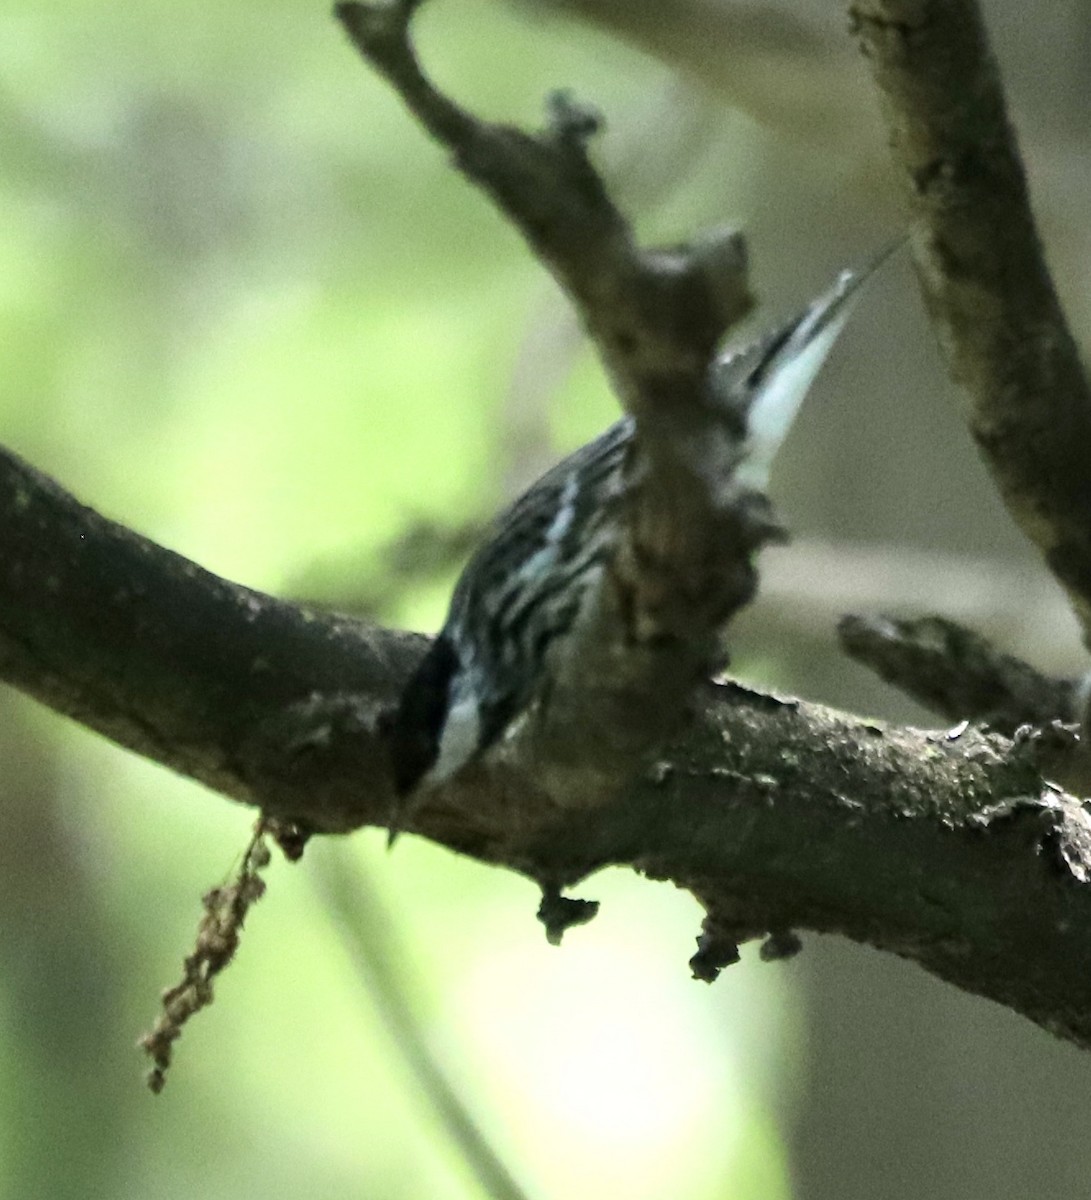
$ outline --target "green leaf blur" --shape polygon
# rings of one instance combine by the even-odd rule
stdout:
[[[523,457],[539,462],[614,416],[599,370],[578,349],[563,363],[533,446],[512,445],[512,376],[532,325],[569,319],[517,238],[459,177],[349,49],[323,4],[241,0],[231,5],[74,0],[63,7],[3,0],[0,28],[0,439],[97,508],[233,579],[287,595],[322,577],[343,597],[382,567],[378,552],[413,523],[477,520],[500,504]],[[148,1096],[135,1043],[189,948],[203,892],[230,872],[253,817],[5,692],[0,698],[0,787],[8,820],[0,855],[0,1197],[221,1198],[477,1197],[482,1190],[413,1083],[310,882],[327,854],[351,854],[363,885],[381,896],[405,953],[405,985],[424,1030],[496,1147],[533,1196],[777,1199],[787,1190],[771,1099],[785,1049],[779,972],[741,969],[712,991],[689,981],[684,962],[701,916],[691,901],[618,873],[588,883],[604,912],[557,952],[544,944],[531,885],[406,838],[390,856],[376,831],[310,849],[299,868],[277,862],[213,1006],[185,1031],[163,1096]],[[424,13],[421,52],[438,82],[487,116],[537,124],[546,92],[568,85],[631,133],[668,77],[663,68],[591,32],[545,23],[495,0],[447,0]],[[450,574],[393,602],[384,617],[433,628],[441,617]],[[671,198],[671,216],[690,217],[708,202]]]

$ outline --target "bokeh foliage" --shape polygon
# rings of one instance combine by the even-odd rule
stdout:
[[[0,37],[0,438],[99,509],[243,583],[290,594],[324,579],[341,598],[379,566],[374,552],[415,522],[475,519],[501,501],[515,456],[548,457],[548,447],[511,445],[512,370],[532,323],[566,318],[523,247],[354,58],[321,3],[241,0],[229,5],[78,0],[62,7],[2,0]],[[593,882],[604,915],[557,953],[533,923],[533,887],[405,838],[391,857],[374,830],[339,846],[313,846],[300,868],[277,865],[214,1007],[188,1030],[164,1096],[144,1093],[134,1044],[188,946],[203,891],[229,872],[251,816],[6,693],[0,697],[0,896],[0,1197],[72,1197],[473,1197],[481,1192],[412,1083],[308,878],[329,854],[347,854],[389,914],[387,934],[405,941],[405,982],[414,1010],[493,1139],[535,1195],[778,1198],[787,1189],[772,1096],[791,1092],[780,971],[743,968],[713,991],[687,980],[684,959],[700,918],[692,903],[619,874]],[[446,0],[424,15],[421,48],[439,82],[494,118],[538,122],[544,93],[562,84],[593,101],[636,141],[668,79],[663,69],[600,36],[534,21],[494,0]],[[596,369],[579,358],[540,426],[565,443],[600,428],[614,410]],[[687,216],[734,217],[705,192],[668,201],[649,221],[684,235]],[[384,616],[425,627],[439,621],[447,582],[404,595]]]

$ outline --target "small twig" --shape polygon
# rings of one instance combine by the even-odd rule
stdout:
[[[1023,569],[1001,558],[969,558],[965,555],[890,544],[794,539],[789,553],[769,555],[763,562],[761,603],[748,609],[744,618],[750,646],[782,645],[786,637],[832,646],[829,635],[845,612],[882,613],[942,612],[949,619],[972,628],[995,644],[1012,646],[1046,673],[1070,671],[1078,651],[1078,627],[1061,591],[1049,576],[1035,569]]]
[[[328,910],[364,988],[423,1095],[428,1099],[450,1138],[473,1171],[484,1194],[496,1200],[527,1200],[527,1194],[504,1164],[422,1034],[421,1026],[415,1017],[411,991],[404,982],[406,955],[394,937],[391,918],[359,870],[349,870],[344,857],[329,851],[317,859],[317,883]]]
[[[202,898],[204,913],[198,928],[195,949],[184,960],[182,981],[162,993],[162,1010],[151,1032],[143,1036],[138,1043],[155,1064],[147,1075],[148,1088],[156,1095],[164,1089],[174,1046],[188,1020],[214,1001],[213,981],[231,962],[237,950],[242,928],[250,909],[264,894],[265,884],[260,875],[271,860],[265,834],[272,833],[280,839],[280,825],[275,832],[263,816],[257,821],[238,870],[231,883],[214,888]]]
[[[843,648],[853,658],[874,670],[880,677],[949,721],[975,721],[1010,736],[1023,724],[1042,726],[1056,720],[1073,719],[1074,682],[1048,678],[1020,659],[997,650],[981,636],[953,622],[936,616],[913,619],[847,616],[839,623],[838,632]]]

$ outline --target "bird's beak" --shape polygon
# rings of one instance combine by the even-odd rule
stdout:
[[[888,246],[861,270],[843,270],[832,286],[769,339],[766,355],[752,371],[753,393],[748,399],[746,449],[735,478],[747,486],[764,491],[773,459],[791,427],[802,403],[858,300],[862,287],[905,241],[904,236]]]

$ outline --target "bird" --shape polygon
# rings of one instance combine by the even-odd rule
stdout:
[[[396,815],[414,793],[443,784],[494,746],[542,691],[549,678],[551,657],[577,624],[586,599],[613,550],[620,527],[620,502],[625,492],[624,462],[637,429],[634,419],[627,415],[553,467],[498,517],[457,580],[445,622],[383,722],[393,769]],[[862,285],[901,242],[896,242],[860,270],[843,270],[831,286],[795,315],[742,345],[716,355],[709,367],[708,390],[712,403],[721,405],[728,423],[745,431],[726,469],[741,487],[764,492],[772,462],[802,402],[849,317]],[[391,825],[391,839],[398,827],[396,816]]]

